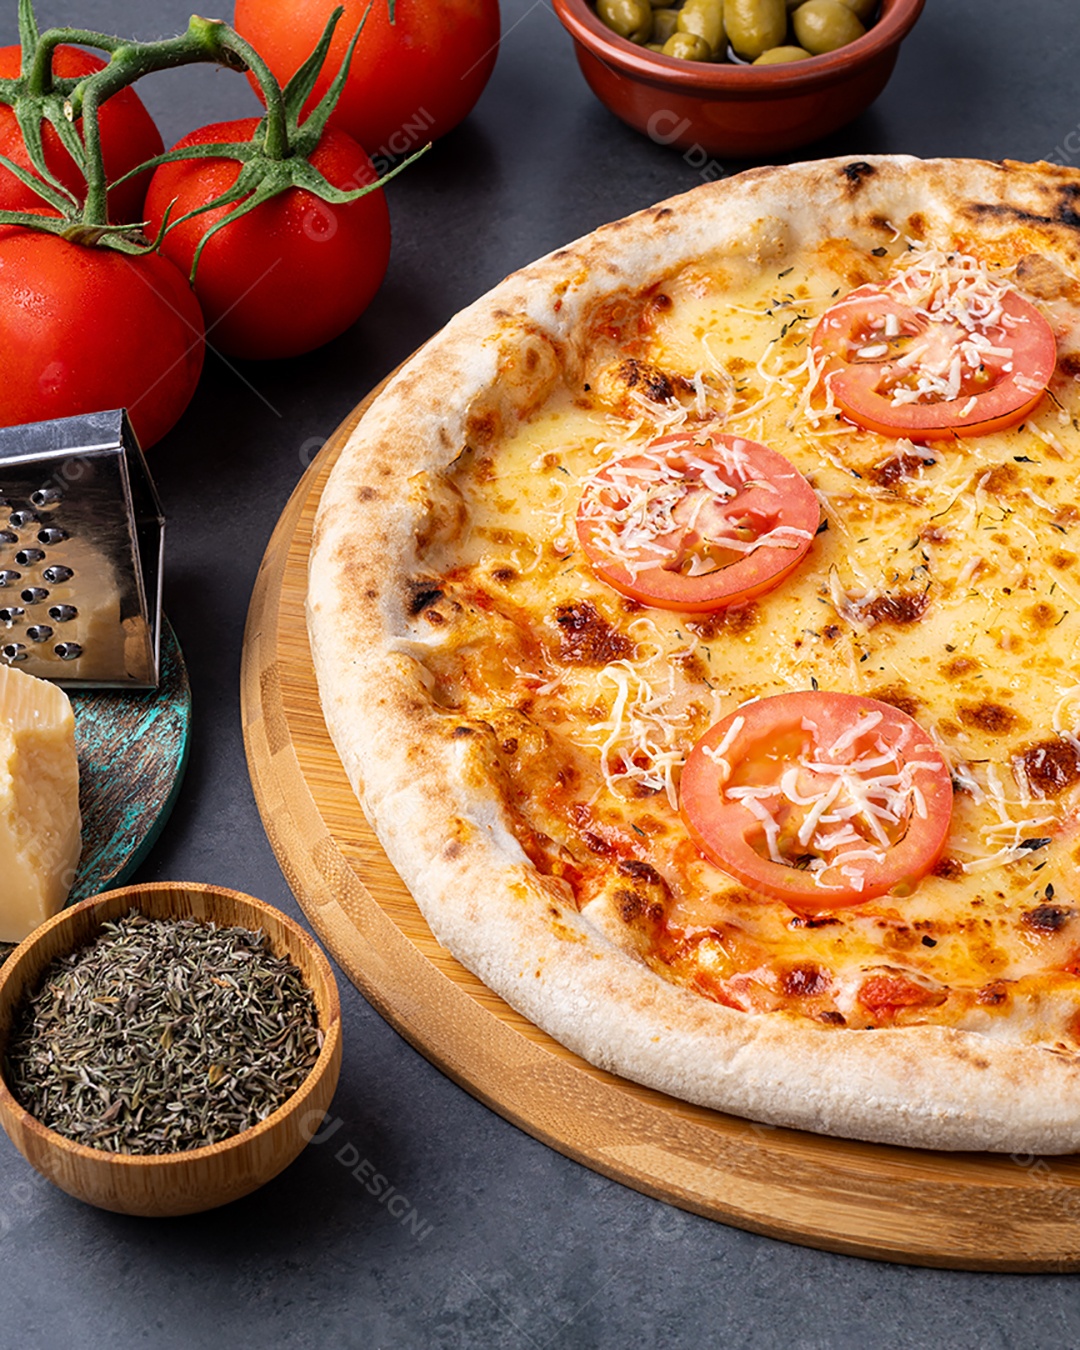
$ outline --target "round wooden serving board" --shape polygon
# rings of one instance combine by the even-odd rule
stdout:
[[[530,1134],[600,1173],[687,1210],[765,1235],[863,1257],[976,1270],[1080,1271],[1080,1159],[938,1153],[873,1145],[762,1126],[687,1104],[596,1069],[568,1051],[504,1003],[438,945],[360,811],[324,725],[306,632],[304,601],[312,522],[329,471],[370,397],[338,429],[296,489],[270,541],[257,579],[248,618],[242,670],[242,709],[249,767],[264,825],[283,870],[304,911],[341,966],[379,1012],[448,1076]]]

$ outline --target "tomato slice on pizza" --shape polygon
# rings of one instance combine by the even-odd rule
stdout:
[[[675,434],[657,439],[641,451],[609,461],[586,482],[577,513],[577,535],[595,573],[622,594],[658,608],[701,613],[744,602],[775,587],[798,566],[809,549],[820,522],[819,502],[808,482],[784,456],[756,442],[717,432]]]
[[[835,403],[852,422],[874,432],[923,439],[985,434],[1017,423],[1040,401],[1056,365],[1056,339],[1043,314],[1009,286],[991,277],[974,259],[951,254],[940,259],[924,259],[885,284],[860,286],[824,313],[815,330],[811,343],[822,364],[822,378]]]
[[[715,725],[695,745],[682,772],[680,814],[696,844],[718,867],[752,889],[783,901],[799,912],[814,913],[855,905],[892,891],[906,893],[934,867],[942,852],[950,824],[953,794],[949,768],[926,732],[908,715],[878,700],[849,694],[813,691],[776,695],[744,705]]]

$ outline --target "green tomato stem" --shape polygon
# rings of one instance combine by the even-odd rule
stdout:
[[[255,49],[223,21],[206,19],[196,15],[191,17],[187,31],[178,37],[143,43],[93,34],[80,34],[70,29],[53,29],[42,37],[39,49],[50,43],[45,69],[51,69],[51,49],[61,42],[81,42],[111,51],[109,64],[76,84],[69,97],[65,111],[72,121],[82,117],[86,159],[87,195],[82,218],[84,225],[99,226],[107,223],[106,181],[101,153],[98,111],[107,99],[149,73],[190,64],[212,62],[240,71],[250,69],[259,85],[267,108],[263,150],[270,159],[285,159],[290,153],[287,115],[281,87]]]
[[[26,87],[29,94],[42,97],[56,91],[52,67],[54,53],[57,47],[64,44],[91,47],[110,52],[123,45],[123,39],[91,31],[64,28],[48,30],[38,41],[29,62]],[[24,60],[27,51],[24,46]]]

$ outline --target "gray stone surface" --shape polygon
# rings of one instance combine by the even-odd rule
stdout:
[[[1072,1276],[1001,1276],[920,1269],[851,1259],[763,1239],[677,1211],[598,1176],[531,1139],[461,1091],[400,1039],[342,977],[346,1038],[336,1131],[261,1192],[220,1212],[174,1221],[140,1221],[91,1210],[51,1188],[0,1138],[0,1348],[211,1347],[506,1347],[510,1350],[726,1346],[819,1350],[914,1347],[1049,1350],[1080,1344],[1080,1288]],[[194,406],[151,458],[170,521],[166,606],[190,661],[197,717],[193,753],[183,797],[143,876],[210,881],[246,890],[301,916],[267,844],[249,787],[238,718],[240,644],[248,597],[271,528],[314,450],[365,392],[454,312],[517,266],[599,224],[696,184],[700,172],[679,155],[628,130],[596,103],[580,78],[566,37],[544,0],[504,0],[504,39],[493,79],[473,117],[390,188],[395,250],[385,287],[356,327],[319,353],[277,366],[210,361]],[[1080,15],[1073,0],[931,0],[884,96],[865,117],[807,154],[892,152],[1080,160],[1080,109],[1074,57]],[[202,69],[158,76],[141,86],[168,143],[197,124],[255,110],[241,77]],[[40,20],[161,36],[186,24],[188,0],[50,0],[40,6]],[[369,1160],[411,1204],[397,1220],[343,1166],[355,1156]],[[5,0],[0,40],[13,41],[15,0]]]

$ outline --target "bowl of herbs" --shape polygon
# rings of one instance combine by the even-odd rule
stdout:
[[[341,1066],[341,1015],[336,984],[327,958],[307,933],[280,911],[247,895],[201,884],[153,883],[106,892],[63,911],[29,935],[0,969],[0,1125],[31,1164],[68,1194],[105,1209],[144,1216],[180,1215],[214,1208],[252,1192],[292,1163],[317,1131],[335,1090]]]

